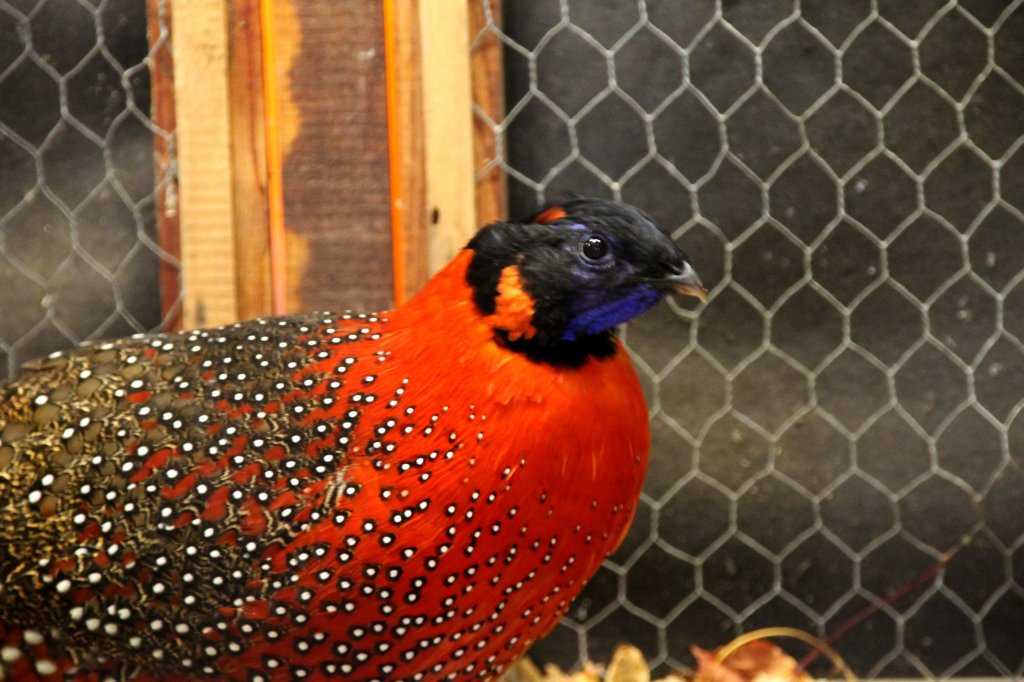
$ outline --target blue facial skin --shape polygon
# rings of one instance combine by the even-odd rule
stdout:
[[[660,291],[649,285],[642,284],[625,291],[623,297],[607,299],[611,291],[594,291],[583,294],[579,300],[579,313],[572,317],[561,338],[567,341],[574,341],[580,336],[596,334],[612,328],[642,314],[654,305],[664,296],[664,292]]]
[[[613,235],[601,234],[609,247],[608,254],[599,261],[590,260],[576,252],[580,262],[573,270],[573,274],[580,286],[580,292],[574,306],[575,312],[561,336],[562,340],[573,341],[582,336],[598,334],[641,315],[662,299],[665,293],[647,284],[631,284],[621,288],[597,287],[598,281],[607,284],[608,279],[617,279],[625,284],[633,273],[621,271],[623,264],[619,261],[620,245]],[[592,234],[585,226],[576,224],[569,227],[582,232],[581,241]]]

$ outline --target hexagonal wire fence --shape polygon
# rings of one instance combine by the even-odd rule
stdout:
[[[688,666],[690,643],[711,646],[758,625],[792,624],[825,637],[848,629],[836,644],[861,675],[1020,675],[1024,623],[1022,490],[1024,339],[1024,13],[1019,2],[907,0],[692,2],[507,2],[503,18],[481,0],[489,20],[474,42],[500,41],[505,48],[507,114],[490,124],[500,153],[480,175],[498,166],[508,177],[514,214],[564,190],[618,197],[641,205],[686,246],[713,290],[710,304],[698,312],[681,300],[662,306],[626,333],[649,395],[655,443],[650,481],[632,533],[574,605],[569,618],[534,653],[570,666],[586,657],[605,659],[618,641],[636,642],[661,669]],[[156,237],[157,195],[173,185],[174,164],[151,175],[154,136],[173,146],[173,134],[150,119],[149,66],[169,49],[164,0],[150,41],[123,26],[146,21],[143,0],[0,0],[0,356],[0,374],[14,373],[20,361],[86,339],[159,327],[158,270],[178,266]],[[870,604],[878,611],[852,622]]]
[[[856,672],[866,676],[1022,675],[1024,669],[1024,289],[1024,11],[1019,0],[687,0],[548,0],[526,3],[481,1],[487,21],[474,39],[474,50],[499,43],[504,54],[506,114],[492,121],[478,103],[474,115],[494,132],[497,156],[478,170],[481,179],[498,168],[507,176],[513,216],[565,191],[630,200],[644,208],[685,247],[712,293],[701,310],[675,299],[628,328],[626,337],[648,392],[654,441],[651,473],[632,532],[571,608],[564,622],[532,651],[535,659],[572,666],[588,658],[606,661],[619,641],[638,644],[660,672],[692,665],[689,645],[718,646],[742,631],[766,625],[793,625],[834,642]]]
[[[151,114],[150,70],[155,60],[170,61],[168,24],[169,0],[153,0],[152,40],[147,40],[147,0],[0,0],[0,312],[0,379],[16,374],[23,361],[90,339],[119,336],[155,329],[177,314],[177,286],[164,287],[165,302],[161,307],[160,278],[172,284],[177,280],[178,260],[161,245],[157,232],[158,197],[167,196],[165,210],[174,212],[173,132],[156,125]],[[171,151],[167,163],[154,171],[154,141]]]

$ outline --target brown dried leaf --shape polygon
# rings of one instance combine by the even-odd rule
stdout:
[[[590,662],[585,663],[583,670],[572,674],[565,673],[555,665],[549,664],[545,667],[543,674],[529,659],[523,658],[514,665],[507,674],[503,682],[602,682],[651,682],[650,670],[640,650],[632,646],[625,645],[618,647],[606,671],[600,665]],[[685,678],[675,675],[670,675],[656,682],[686,682]]]
[[[523,657],[516,662],[503,678],[503,682],[544,682],[544,676],[534,663],[527,657]]]
[[[628,645],[622,645],[617,648],[607,671],[605,678],[606,682],[650,682],[650,673],[645,658],[638,648]]]
[[[721,663],[717,661],[719,649],[708,651],[694,645],[691,650],[698,663],[696,678],[697,682],[808,682],[812,679],[804,670],[798,670],[798,662],[787,654],[778,646],[764,639],[750,642],[733,652]]]

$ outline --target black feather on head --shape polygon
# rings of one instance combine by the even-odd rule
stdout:
[[[583,362],[587,357],[614,353],[613,332],[616,326],[646,311],[670,291],[700,296],[705,292],[683,251],[640,210],[624,203],[595,199],[573,198],[545,206],[523,222],[496,223],[483,228],[467,245],[474,255],[466,275],[477,309],[485,316],[495,316],[504,295],[499,284],[513,266],[516,282],[532,304],[533,314],[528,335],[502,328],[500,318],[495,325],[498,340],[539,360]]]

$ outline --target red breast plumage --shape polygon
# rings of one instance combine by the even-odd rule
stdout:
[[[322,314],[258,320],[210,330],[134,338],[91,346],[42,360],[0,393],[0,569],[0,669],[11,679],[164,679],[273,680],[328,679],[374,680],[493,679],[554,625],[628,528],[641,489],[649,446],[646,407],[627,355],[609,331],[672,289],[688,294],[703,291],[683,255],[635,209],[606,201],[572,200],[524,225],[500,224],[486,229],[406,306],[378,315]],[[609,251],[635,271],[628,279],[598,263]]]

